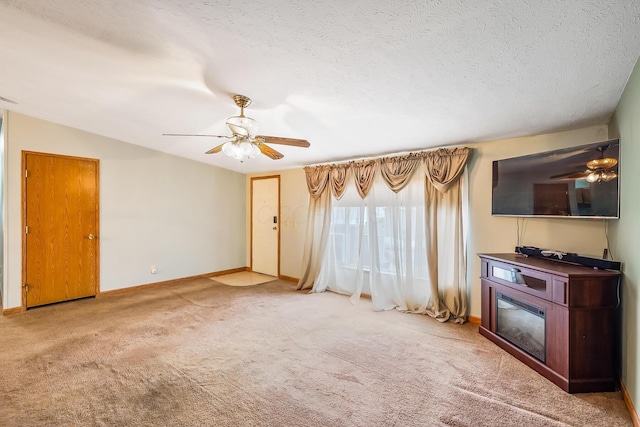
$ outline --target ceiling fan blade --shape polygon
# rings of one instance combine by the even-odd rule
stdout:
[[[574,172],[570,172],[562,174],[555,175],[550,177],[550,179],[578,179],[585,178],[593,171],[572,171]]]
[[[204,153],[207,154],[212,154],[220,152],[222,149],[222,147],[227,143],[224,143],[217,146],[206,152]]]
[[[301,147],[310,147],[310,143],[306,140],[280,137],[266,136],[260,135],[255,138],[262,138],[266,143],[286,145]]]
[[[261,142],[257,142],[257,145],[261,152],[272,159],[277,160],[283,158],[284,156],[283,154],[277,151],[272,148]]]
[[[166,133],[161,134],[164,136],[171,136],[192,137],[208,137],[223,138],[227,138],[229,139],[233,137],[231,136],[218,135],[204,134],[182,134]]]

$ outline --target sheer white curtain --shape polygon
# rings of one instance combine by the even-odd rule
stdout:
[[[404,311],[427,314],[443,322],[452,319],[460,324],[466,320],[467,308],[466,265],[466,185],[465,166],[471,152],[467,146],[408,154],[404,156],[379,158],[336,165],[323,165],[305,168],[311,198],[336,197],[321,203],[312,203],[314,223],[309,223],[299,290],[312,287],[312,292],[333,291],[351,296],[355,304],[363,293],[370,294],[375,310],[398,309]]]
[[[427,258],[427,236],[425,228],[425,180],[421,164],[402,191],[396,193],[389,189],[381,174],[377,174],[372,188],[363,200],[354,185],[349,185],[342,198],[333,201],[330,232],[320,274],[313,287],[314,292],[329,290],[351,296],[352,302],[356,303],[362,293],[370,294],[375,310],[386,310],[396,308],[403,311],[426,312],[432,299]]]

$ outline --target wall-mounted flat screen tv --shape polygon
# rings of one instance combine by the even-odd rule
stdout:
[[[599,218],[619,218],[619,139],[606,141],[529,155],[493,161],[492,214],[509,216]]]

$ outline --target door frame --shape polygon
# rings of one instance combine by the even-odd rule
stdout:
[[[277,273],[277,277],[280,277],[280,263],[281,241],[281,179],[280,175],[268,175],[270,176],[251,177],[250,194],[250,261],[250,268],[252,272],[253,270],[253,211],[254,181],[269,179],[277,179],[277,211],[278,219],[277,228],[278,226],[277,235],[277,259],[276,263]]]
[[[22,150],[21,173],[21,217],[22,219],[21,224],[22,258],[21,288],[22,304],[22,312],[27,310],[26,280],[27,264],[26,237],[25,229],[27,220],[27,202],[26,198],[27,194],[26,160],[28,155],[37,155],[47,157],[75,160],[88,161],[92,162],[96,164],[96,221],[97,239],[95,251],[96,256],[95,260],[96,264],[95,276],[96,276],[94,293],[96,297],[99,293],[100,287],[100,221],[99,215],[100,211],[100,167],[99,159],[39,152]]]

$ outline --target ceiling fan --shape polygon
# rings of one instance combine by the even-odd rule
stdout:
[[[618,159],[611,157],[604,157],[604,153],[610,145],[605,145],[597,148],[597,150],[600,154],[600,157],[586,162],[587,169],[551,176],[550,179],[584,179],[590,183],[599,182],[607,182],[617,178],[617,173],[613,169],[618,163]]]
[[[235,103],[240,109],[240,115],[236,116],[232,116],[227,119],[226,124],[233,135],[186,134],[165,133],[164,136],[184,136],[207,137],[223,138],[228,139],[228,141],[213,148],[204,154],[210,154],[217,153],[221,151],[225,154],[236,159],[240,160],[244,158],[253,158],[261,153],[275,160],[283,158],[285,156],[265,143],[276,144],[300,147],[309,147],[310,143],[306,140],[278,137],[260,135],[256,135],[258,128],[257,122],[253,119],[244,115],[244,109],[251,104],[251,99],[242,95],[234,95],[233,99]]]

